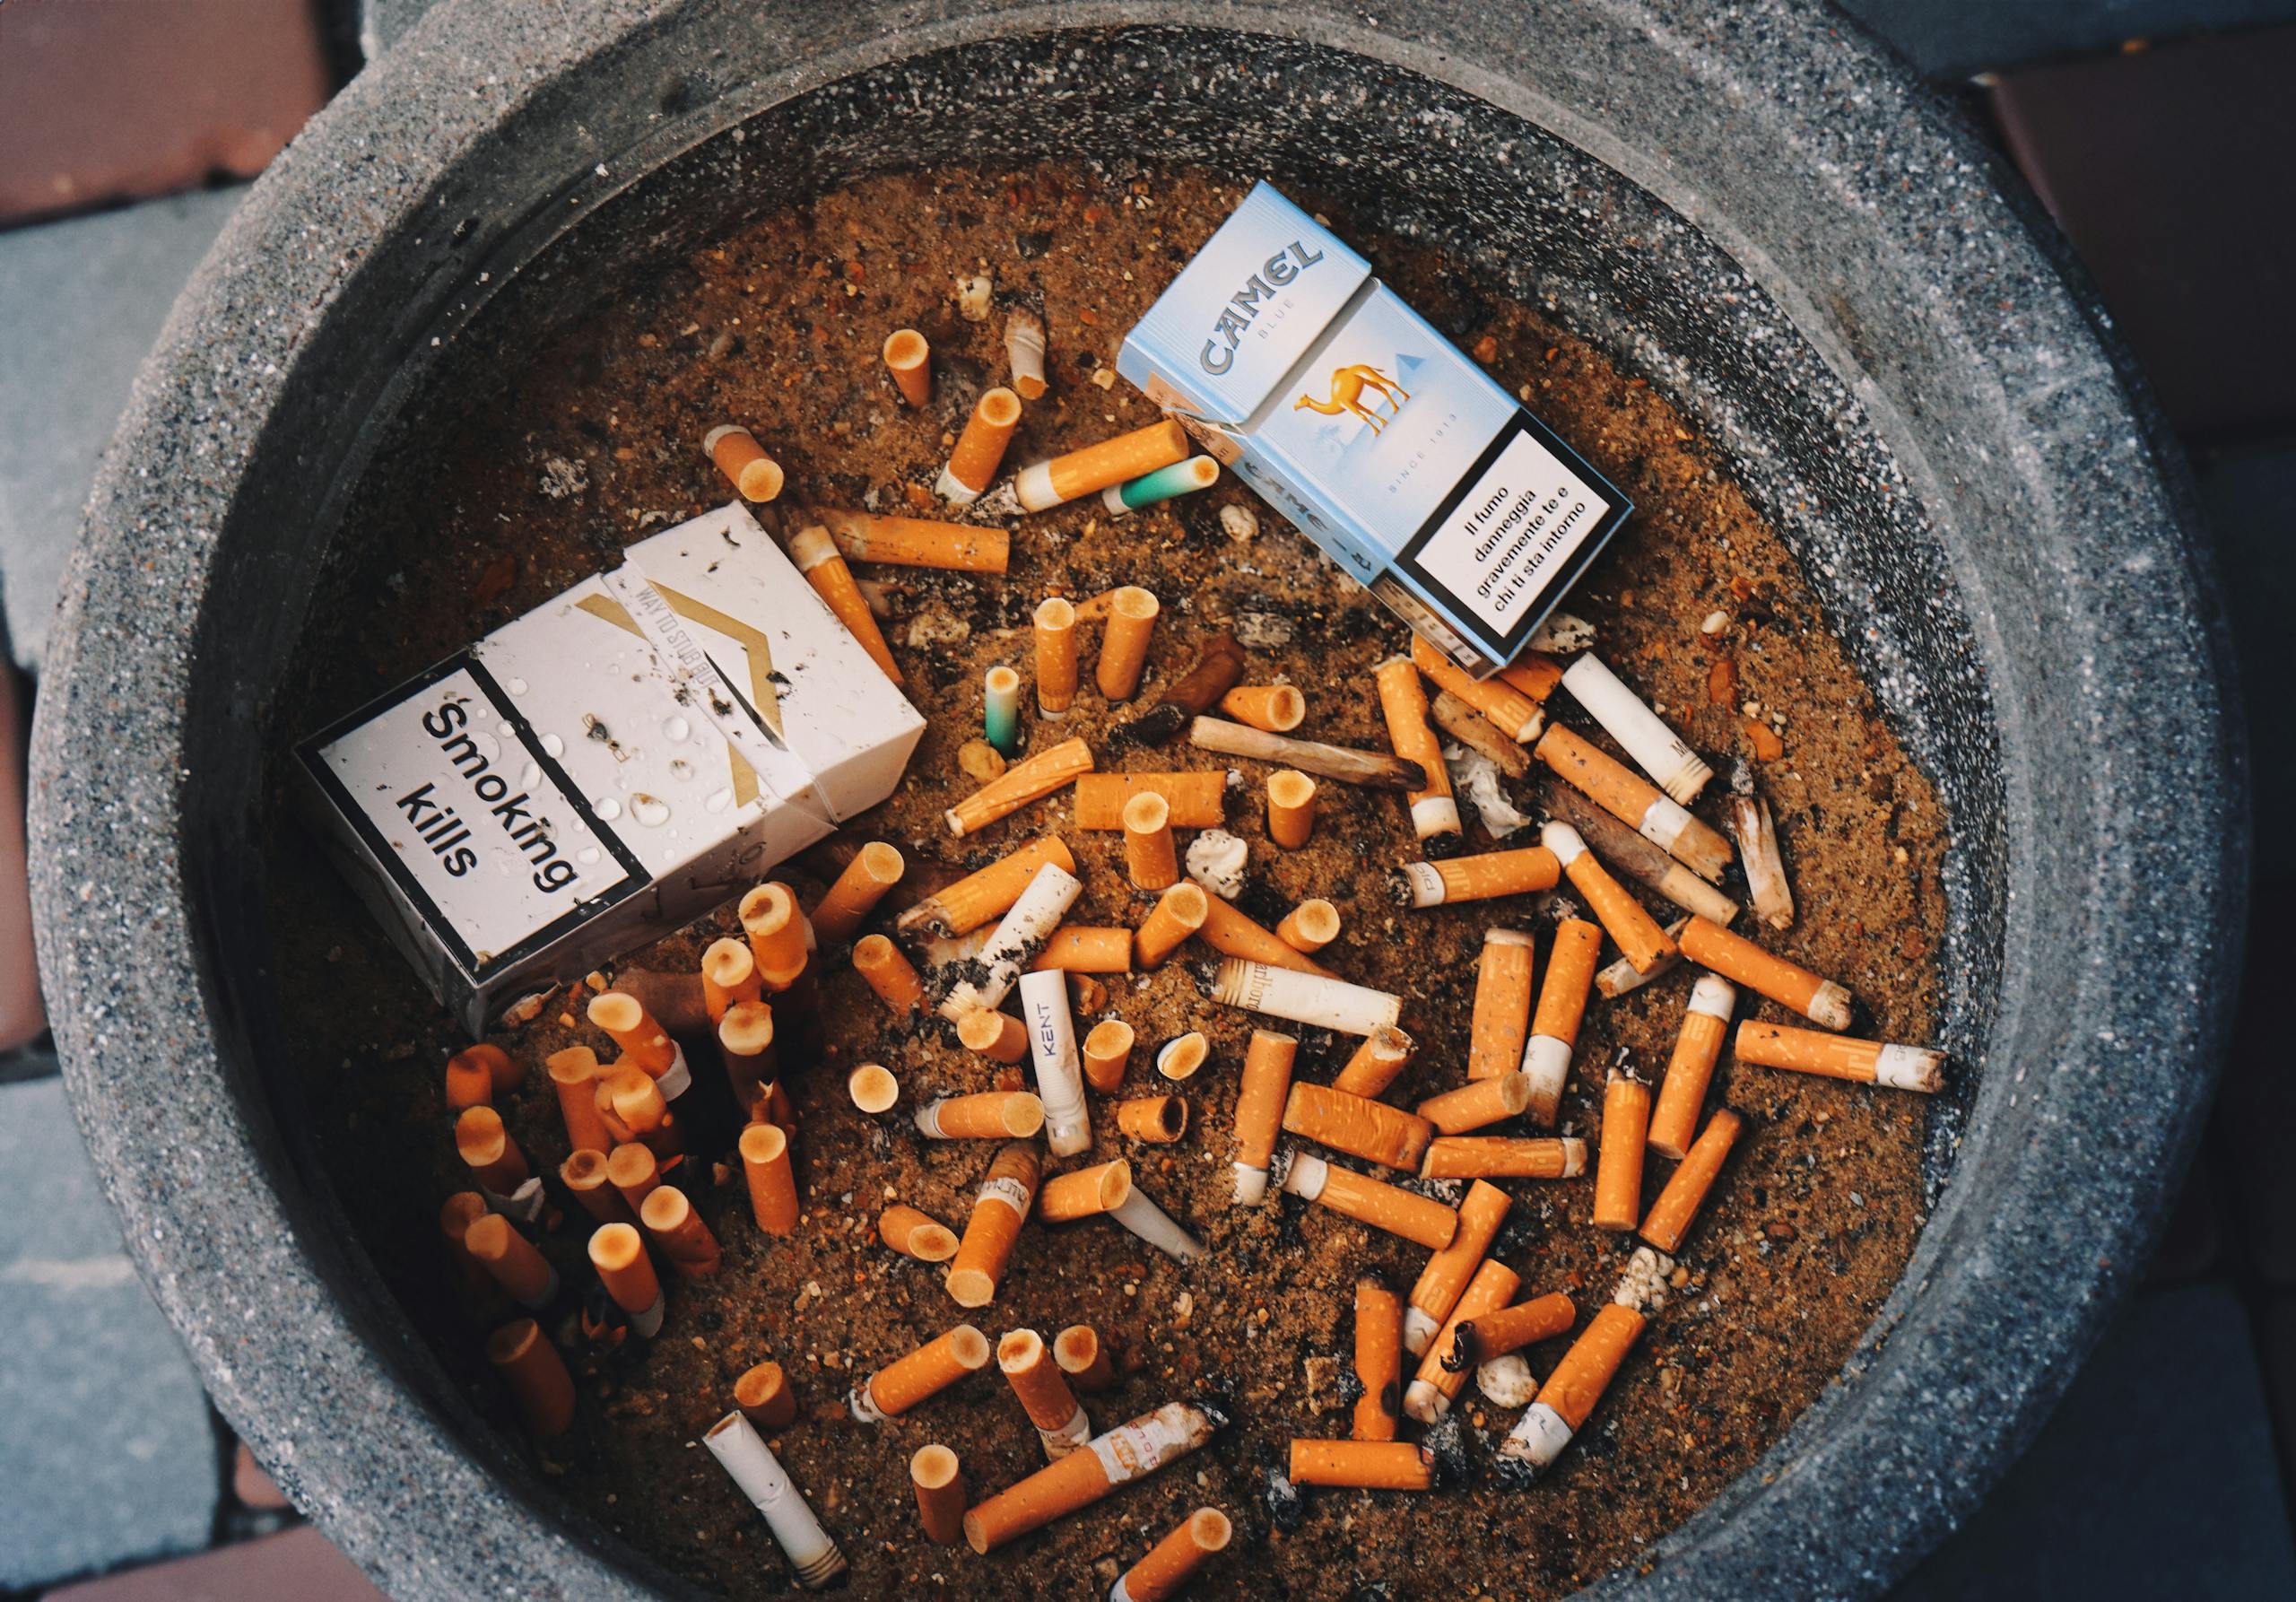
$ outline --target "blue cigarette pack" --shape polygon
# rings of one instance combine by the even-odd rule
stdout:
[[[1258,183],[1124,340],[1117,368],[1422,635],[1480,677],[1509,662],[1631,509],[1626,498],[1376,277],[1368,262],[1265,182]]]

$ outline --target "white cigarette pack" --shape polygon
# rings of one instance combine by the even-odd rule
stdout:
[[[924,722],[742,504],[736,502],[631,546],[621,567],[586,580],[305,741],[298,751],[334,854],[437,995],[475,1035],[511,1000],[589,970],[703,913],[759,881],[770,867],[893,792]]]

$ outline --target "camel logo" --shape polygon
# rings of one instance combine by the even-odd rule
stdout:
[[[1292,411],[1309,410],[1330,416],[1350,415],[1368,424],[1376,437],[1400,411],[1411,395],[1374,366],[1356,362],[1335,368],[1330,376],[1327,399],[1302,394],[1295,401]],[[1389,409],[1383,414],[1374,411],[1361,399],[1367,388],[1388,403]]]

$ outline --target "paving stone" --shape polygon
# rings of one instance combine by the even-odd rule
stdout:
[[[289,1531],[233,1545],[195,1557],[154,1565],[49,1592],[45,1602],[387,1602],[387,1598],[313,1528],[303,1526]]]
[[[116,1565],[204,1548],[210,1539],[220,1494],[218,1448],[203,1389],[170,1328],[146,1294],[123,1250],[117,1219],[100,1191],[57,1078],[0,1085],[0,1590],[30,1588]]]

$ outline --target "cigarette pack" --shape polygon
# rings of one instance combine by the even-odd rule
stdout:
[[[775,864],[888,796],[899,782],[924,722],[744,507],[736,502],[631,546],[619,568],[587,579],[305,741],[298,753],[327,838],[348,875],[439,996],[475,1034],[511,1000],[589,969],[703,912],[755,883]]]
[[[1118,369],[1413,628],[1478,677],[1511,660],[1631,509],[1625,497],[1375,276],[1369,263],[1266,183],[1257,184],[1123,342]]]

